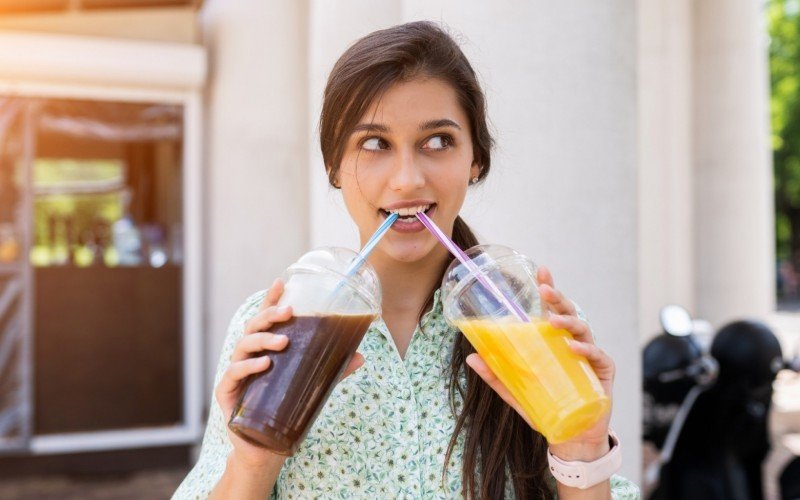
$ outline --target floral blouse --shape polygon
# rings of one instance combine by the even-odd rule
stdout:
[[[413,335],[405,357],[401,358],[394,341],[385,324],[380,318],[372,323],[358,349],[365,359],[364,365],[338,384],[297,452],[285,462],[272,493],[271,498],[305,499],[310,498],[411,498],[418,499],[461,497],[461,463],[463,451],[463,434],[457,442],[447,468],[446,482],[442,476],[446,451],[455,423],[449,401],[447,368],[452,345],[458,332],[445,323],[437,290],[432,310],[425,315]],[[222,412],[215,399],[212,404],[198,462],[175,492],[173,499],[199,499],[208,497],[225,470],[227,457],[232,449]],[[228,365],[235,345],[243,334],[244,325],[258,310],[265,295],[263,291],[250,296],[236,313],[230,324],[216,374],[215,387]],[[611,478],[613,499],[638,499],[640,494],[636,485],[618,475]],[[513,498],[513,488],[508,480],[506,498]]]

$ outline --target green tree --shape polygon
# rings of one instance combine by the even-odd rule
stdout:
[[[776,212],[776,244],[777,254],[780,259],[796,258],[800,248],[800,0],[767,0],[766,11],[770,38],[769,61],[771,84],[771,106],[772,146],[774,158],[774,181]]]

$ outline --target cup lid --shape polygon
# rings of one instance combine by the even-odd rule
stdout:
[[[528,313],[535,311],[534,307],[538,302],[538,297],[528,297],[527,295],[536,295],[535,287],[523,286],[524,283],[536,283],[536,266],[530,258],[509,247],[495,244],[481,244],[467,249],[465,253],[475,265],[476,270],[472,270],[456,259],[449,264],[442,281],[442,298],[446,320],[457,314],[452,309],[463,293],[478,282],[478,272],[495,282],[509,298],[520,301],[520,306]],[[506,310],[487,289],[481,298],[485,308],[495,310],[499,308]],[[513,314],[511,310],[506,312]]]
[[[314,280],[314,276],[324,276],[328,278],[323,283],[316,279],[317,290],[323,287],[328,294],[341,293],[355,293],[373,311],[380,313],[382,297],[379,279],[374,269],[369,263],[365,262],[354,272],[348,275],[351,264],[356,260],[358,254],[352,250],[340,247],[321,247],[308,252],[287,268],[286,276],[290,278],[297,278],[302,275],[312,276],[308,279]],[[329,300],[329,296],[319,298],[321,303]],[[307,294],[312,287],[306,287],[305,291],[299,293]],[[299,299],[309,300],[308,296],[302,297],[298,296]]]

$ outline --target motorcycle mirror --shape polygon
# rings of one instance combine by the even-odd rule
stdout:
[[[692,319],[688,311],[684,308],[675,304],[662,307],[660,314],[660,320],[663,330],[667,333],[674,336],[687,336],[693,332],[693,324]]]
[[[795,372],[800,374],[800,344],[799,342],[795,352],[793,358],[785,362],[784,368]]]

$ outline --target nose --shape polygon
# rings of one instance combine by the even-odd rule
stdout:
[[[425,186],[425,177],[421,167],[416,160],[413,152],[406,150],[399,150],[396,155],[392,166],[392,170],[388,184],[389,188],[395,191],[413,191]]]

